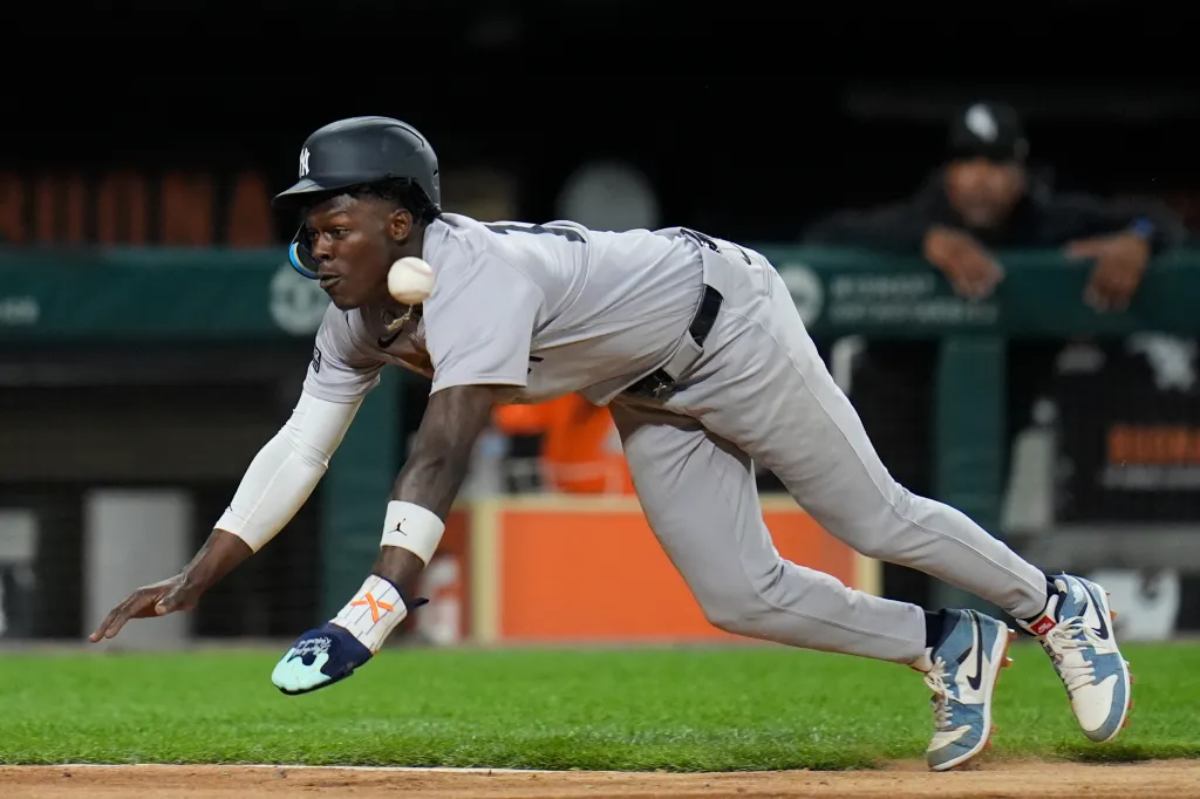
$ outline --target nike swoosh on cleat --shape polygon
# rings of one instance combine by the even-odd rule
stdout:
[[[1098,601],[1090,589],[1086,584],[1082,584],[1095,610],[1097,618],[1099,622],[1099,628],[1093,627],[1091,629],[1101,640],[1108,640],[1109,634],[1107,623],[1104,618],[1103,608]]]
[[[982,639],[981,626],[978,618],[972,617],[972,622],[974,627],[975,643],[975,674],[972,676],[968,676],[968,683],[972,690],[979,690],[981,685],[982,661]]]

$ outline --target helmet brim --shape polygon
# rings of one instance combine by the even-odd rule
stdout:
[[[311,202],[324,194],[330,194],[339,190],[355,185],[354,181],[346,182],[342,181],[322,182],[307,177],[301,179],[294,185],[276,195],[272,200],[272,206],[276,208],[291,209],[307,202]]]

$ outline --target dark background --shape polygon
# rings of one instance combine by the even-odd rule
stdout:
[[[312,129],[345,115],[382,114],[409,120],[431,138],[446,169],[483,165],[509,170],[520,179],[520,215],[533,221],[554,217],[553,199],[567,174],[585,158],[616,154],[640,166],[656,184],[665,224],[686,224],[741,239],[792,239],[813,217],[837,207],[888,200],[909,193],[942,156],[946,117],[962,103],[978,98],[1008,99],[1027,115],[1034,164],[1061,187],[1164,197],[1194,220],[1200,126],[1200,84],[1185,69],[1195,44],[1183,11],[1145,3],[978,4],[963,7],[741,3],[712,5],[591,0],[556,2],[480,2],[192,3],[87,3],[9,10],[8,64],[0,169],[129,165],[141,167],[262,168],[275,190],[291,182],[300,145]]]

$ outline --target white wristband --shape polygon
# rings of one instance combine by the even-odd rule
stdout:
[[[430,510],[413,503],[394,500],[388,503],[381,546],[394,546],[411,551],[428,565],[441,540],[445,527],[444,522]]]

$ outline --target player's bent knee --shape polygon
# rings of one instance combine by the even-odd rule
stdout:
[[[725,632],[750,638],[787,643],[794,646],[817,648],[826,648],[818,627],[797,616],[763,604],[756,604],[752,606],[732,606],[705,610],[706,617],[711,624]]]
[[[858,552],[866,557],[890,562],[899,555],[897,536],[878,534],[868,539],[864,540],[856,548]]]
[[[710,624],[726,632],[752,637],[759,637],[755,632],[761,628],[756,614],[743,613],[740,608],[719,608],[711,610],[706,609],[705,615]]]
[[[774,638],[779,624],[779,610],[769,604],[758,594],[748,590],[745,594],[731,596],[726,594],[721,600],[702,603],[702,608],[709,623],[722,630],[733,634],[756,638]]]

